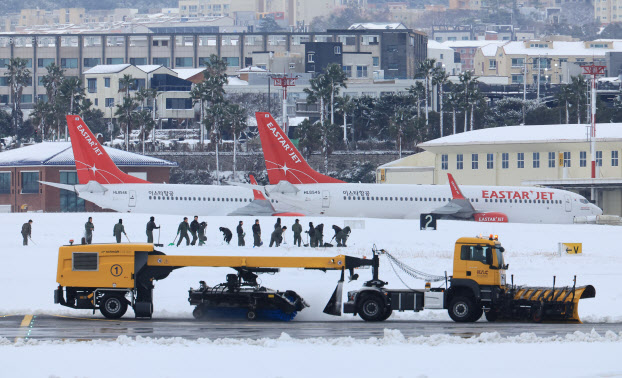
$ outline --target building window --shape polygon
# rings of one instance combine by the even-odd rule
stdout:
[[[563,152],[563,166],[566,167],[571,167],[571,152],[567,151],[565,152]]]
[[[39,172],[21,172],[21,186],[22,188],[21,193],[28,194],[35,194],[39,192]]]
[[[314,53],[311,53],[307,54],[307,62],[310,63],[314,63]]]
[[[154,57],[152,60],[154,65],[160,65],[165,67],[169,67],[170,65],[170,58],[160,57]]]
[[[8,77],[4,76],[0,77],[0,86],[8,86]]]
[[[457,165],[456,167],[458,170],[462,170],[463,168],[463,154],[458,154],[457,157]]]
[[[40,58],[38,59],[37,60],[37,66],[40,68],[46,68],[53,63],[54,63],[57,61],[53,58]]]
[[[85,212],[85,204],[84,199],[78,197],[75,192],[64,190],[60,190],[60,208],[61,212]],[[60,171],[60,183],[63,184],[74,185],[78,184],[77,172],[73,171]]]
[[[380,63],[379,62],[379,58],[378,56],[374,56],[373,58],[372,56],[372,63],[374,67],[379,67]]]
[[[106,64],[109,65],[124,64],[124,59],[122,58],[106,58]],[[136,59],[137,58],[133,58],[129,60]],[[144,64],[146,64],[146,58],[144,63]],[[143,63],[139,63],[139,64],[143,64]],[[133,62],[132,64],[134,64]]]
[[[0,172],[0,194],[10,194],[11,190],[11,173],[9,172]]]
[[[357,78],[362,78],[367,77],[367,66],[357,66]]]
[[[336,55],[340,55],[341,53],[341,46],[334,46],[334,54]]]
[[[600,167],[602,166],[602,151],[596,151],[596,165]]]
[[[347,78],[351,78],[352,76],[352,66],[342,66],[342,69],[345,74]]]
[[[524,168],[524,153],[517,153],[517,168]]]
[[[548,155],[548,167],[551,168],[555,168],[555,152],[549,152]]]
[[[580,167],[585,167],[587,166],[586,162],[586,158],[587,154],[586,151],[580,151]]]
[[[611,166],[618,166],[619,158],[618,151],[616,150],[612,151],[611,152]]]
[[[87,84],[88,92],[91,93],[96,93],[97,91],[97,79],[95,78],[88,78],[87,80]]]
[[[110,88],[111,80],[109,77],[105,77],[107,78],[104,78],[104,84],[106,88]]]
[[[64,68],[77,68],[78,66],[78,59],[76,58],[61,58],[61,67]]]
[[[512,58],[511,61],[511,65],[513,68],[517,68],[518,67],[523,68],[524,64],[524,58]]]
[[[33,101],[33,95],[31,94],[22,94],[21,98],[21,102],[24,103],[32,103]]]
[[[94,67],[100,64],[101,61],[100,58],[84,58],[84,67],[87,68]]]
[[[478,154],[472,154],[472,168],[473,170],[477,170],[478,168]]]
[[[146,65],[147,63],[147,58],[130,58],[130,64],[137,66],[138,65]]]
[[[175,59],[175,63],[176,67],[192,67],[193,65],[193,58],[191,57],[176,57]]]
[[[506,169],[509,168],[509,153],[502,153],[502,169]]]
[[[441,157],[441,169],[444,170],[448,170],[448,156],[447,154],[443,154]]]
[[[114,98],[105,98],[105,107],[113,107],[114,105]]]
[[[487,169],[494,169],[494,154],[492,153],[488,153],[487,156]]]
[[[540,156],[539,152],[534,152],[533,155],[533,168],[539,168],[540,166]]]
[[[492,59],[489,59],[489,69],[496,69],[497,65],[497,64],[496,60]]]
[[[512,84],[523,84],[524,82],[524,75],[520,74],[512,74],[511,76]]]
[[[188,98],[167,98],[166,101],[166,109],[192,109],[192,99]]]
[[[225,57],[223,58],[228,67],[239,67],[240,63],[239,62],[239,57]]]

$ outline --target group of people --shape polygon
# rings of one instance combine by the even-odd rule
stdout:
[[[308,243],[302,243],[302,235],[303,229],[298,218],[292,226],[293,236],[293,244],[301,248],[301,245],[313,247],[332,247],[332,239],[336,240],[338,247],[347,247],[346,242],[351,232],[349,225],[343,228],[333,224],[334,235],[329,243],[324,243],[324,224],[315,225],[309,221],[309,229],[305,232],[308,236]],[[180,238],[177,242],[177,248],[185,238],[186,245],[203,245],[208,240],[205,234],[208,223],[204,221],[200,222],[199,217],[195,215],[192,222],[188,223],[188,217],[184,217],[178,227],[175,239]],[[279,216],[270,235],[269,247],[278,247],[284,243],[284,235],[288,226],[283,226]],[[94,226],[92,217],[89,217],[84,226],[84,235],[82,239],[82,244],[92,244]],[[251,228],[253,235],[253,247],[259,247],[263,245],[261,238],[261,225],[257,218]],[[117,243],[121,243],[122,234],[129,240],[123,224],[124,220],[120,219],[113,227],[113,234]],[[155,217],[151,216],[146,226],[147,243],[154,243],[153,231],[161,227],[155,223]],[[32,225],[34,221],[30,220],[22,225],[23,246],[27,246],[29,238],[31,241]],[[244,222],[240,220],[236,228],[238,246],[245,246]],[[233,237],[232,231],[225,227],[219,227],[225,243],[230,244]]]

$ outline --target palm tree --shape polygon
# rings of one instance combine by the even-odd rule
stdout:
[[[582,104],[584,104],[587,99],[586,91],[587,87],[587,81],[583,75],[575,76],[571,77],[571,82],[570,86],[574,95],[576,101],[577,115],[577,124],[581,124],[581,110]]]
[[[246,110],[240,106],[236,104],[230,104],[227,108],[227,114],[228,122],[233,139],[233,172],[234,178],[236,173],[237,165],[237,143],[238,137],[240,133],[246,126]]]
[[[61,114],[67,115],[76,113],[75,104],[79,104],[85,97],[84,88],[80,79],[76,77],[68,77],[63,79],[59,91],[59,97],[62,97],[56,102],[65,108]],[[67,122],[62,122],[65,126],[65,140],[68,141]]]
[[[151,130],[155,129],[155,121],[156,117],[155,116],[156,100],[158,92],[156,88],[147,88],[143,87],[138,90],[135,97],[140,104],[141,110],[145,110],[149,105],[150,100],[152,104],[151,112],[151,116],[153,123],[153,127]],[[153,134],[153,141],[155,144],[155,130]],[[144,140],[143,142],[143,154],[144,152]]]
[[[426,127],[429,123],[428,111],[429,112],[428,100],[430,93],[430,80],[433,74],[436,63],[436,59],[426,59],[419,63],[417,71],[416,77],[425,79],[425,111]]]
[[[340,65],[336,64],[331,64],[327,67],[325,75],[326,79],[325,81],[326,85],[330,85],[328,90],[330,93],[331,120],[331,124],[334,124],[334,100],[336,95],[337,97],[341,88],[347,88],[346,82],[347,78],[345,73]]]
[[[24,87],[32,84],[32,77],[30,71],[27,67],[27,60],[20,58],[11,58],[6,68],[5,76],[7,76],[7,80],[10,87],[13,104],[11,117],[12,117],[14,130],[18,133],[23,123],[23,114],[21,110],[21,99]]]
[[[472,104],[474,100],[470,98],[476,90],[475,86],[479,83],[476,76],[474,76],[471,71],[466,71],[459,74],[459,80],[463,87],[463,96],[464,116],[464,131],[468,131],[468,111],[469,107],[473,108]],[[472,119],[473,115],[471,113],[471,129],[472,131],[473,123]]]
[[[347,113],[353,113],[356,105],[352,97],[348,95],[343,95],[345,96],[341,96],[338,102],[343,112],[343,141],[346,148],[348,148],[347,127]]]
[[[119,87],[118,91],[120,92],[124,92],[125,93],[124,97],[129,99],[130,95],[130,91],[135,89],[134,86],[135,82],[134,78],[130,75],[126,74],[124,74],[122,78],[119,79]]]
[[[439,123],[440,127],[440,137],[443,137],[444,120],[443,115],[443,86],[447,83],[449,78],[449,74],[445,70],[445,69],[441,67],[436,67],[438,68],[434,69],[432,80],[434,85],[438,86],[439,102],[439,107],[440,119]]]
[[[152,117],[151,112],[147,109],[143,109],[133,114],[137,124],[140,125],[140,135],[142,143],[142,154],[145,155],[145,142],[146,136],[150,131],[154,129],[155,125],[155,122]]]
[[[569,125],[569,108],[570,102],[574,95],[570,84],[566,84],[562,85],[560,91],[556,96],[559,102],[559,105],[564,104],[565,112],[565,123]]]
[[[50,122],[52,112],[50,104],[43,101],[37,101],[34,106],[30,116],[32,124],[36,126],[40,130],[41,140],[44,141],[48,130],[52,122]]]
[[[421,110],[420,101],[421,97],[425,96],[425,88],[423,84],[419,81],[414,85],[411,85],[408,89],[409,94],[414,97],[416,101],[417,111],[417,117],[419,117],[420,119],[421,114]]]
[[[119,122],[126,124],[125,137],[125,148],[127,152],[129,148],[129,135],[132,129],[132,125],[135,118],[135,113],[138,107],[138,105],[135,100],[135,99],[128,96],[123,98],[123,102],[115,107],[117,107],[115,114],[118,118]]]

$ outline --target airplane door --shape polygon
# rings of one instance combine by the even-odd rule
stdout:
[[[322,195],[322,208],[328,208],[330,205],[330,195],[328,190],[323,190]]]
[[[565,195],[565,208],[566,212],[570,212],[572,209],[572,203],[571,199],[569,195]]]
[[[129,207],[135,207],[136,205],[136,191],[134,190],[130,190],[129,193]]]

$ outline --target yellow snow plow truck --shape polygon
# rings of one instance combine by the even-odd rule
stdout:
[[[450,317],[457,322],[476,322],[484,313],[487,321],[506,320],[557,321],[580,322],[578,311],[578,303],[580,299],[595,297],[595,288],[591,285],[576,287],[576,275],[571,286],[555,287],[555,277],[552,287],[539,287],[517,286],[513,282],[506,284],[506,271],[510,265],[504,263],[504,249],[495,235],[488,237],[466,237],[458,239],[455,243],[453,265],[453,276],[436,276],[425,273],[408,266],[384,250],[374,251],[372,270],[373,278],[365,283],[362,289],[348,292],[348,300],[344,305],[343,312],[357,314],[366,321],[379,321],[387,319],[393,311],[420,311],[426,309],[447,309]],[[386,256],[396,273],[400,270],[412,277],[428,281],[425,289],[398,290],[385,288],[386,283],[378,278],[379,256]],[[431,288],[430,282],[444,281],[444,286],[437,288]]]

